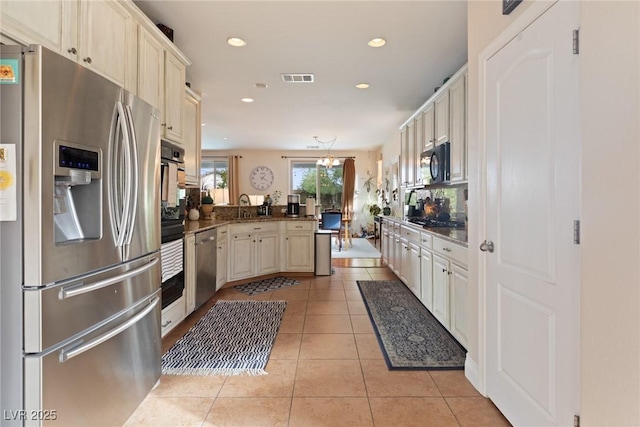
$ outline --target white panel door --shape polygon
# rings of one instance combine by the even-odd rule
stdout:
[[[579,247],[573,243],[573,222],[579,218],[579,170],[580,148],[579,121],[579,55],[572,55],[572,30],[579,27],[578,2],[558,2],[487,61],[486,73],[486,178],[487,182],[486,239],[495,243],[495,252],[486,252],[487,317],[486,338],[486,392],[513,425],[524,426],[573,425],[573,415],[579,411]]]

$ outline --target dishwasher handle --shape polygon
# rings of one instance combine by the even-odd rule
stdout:
[[[196,246],[206,244],[210,242],[215,241],[215,236],[211,236],[207,238],[205,238],[196,242]]]

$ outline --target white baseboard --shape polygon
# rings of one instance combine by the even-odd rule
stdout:
[[[465,359],[465,376],[469,381],[476,389],[478,391],[482,394],[480,383],[479,372],[479,367],[477,363],[470,358],[468,352]]]

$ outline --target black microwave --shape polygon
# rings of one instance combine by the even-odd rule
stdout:
[[[424,184],[433,184],[447,182],[450,180],[450,142],[445,142],[431,149],[421,153],[421,171],[422,179]]]

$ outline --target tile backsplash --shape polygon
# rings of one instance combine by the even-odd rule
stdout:
[[[428,201],[435,202],[437,199],[443,205],[448,204],[451,218],[462,221],[466,219],[467,184],[451,185],[445,187],[414,189],[415,196],[411,198],[416,206],[422,201]],[[408,209],[407,207],[409,200],[408,200],[411,190],[404,190],[403,200],[405,205],[405,215],[407,215]],[[416,216],[425,216],[424,210],[415,212]]]

